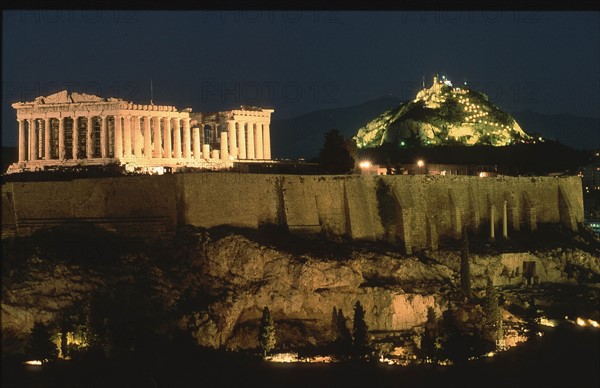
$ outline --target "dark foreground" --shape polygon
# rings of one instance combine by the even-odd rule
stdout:
[[[388,365],[380,363],[284,364],[267,363],[261,360],[227,356],[199,354],[182,357],[166,357],[160,360],[146,361],[139,359],[118,362],[112,361],[60,362],[38,366],[24,365],[14,360],[2,359],[2,387],[233,387],[447,387],[513,387],[517,386],[538,387],[600,387],[600,330],[570,326],[546,329],[544,337],[531,340],[525,344],[491,358],[446,367],[426,365],[405,367]]]

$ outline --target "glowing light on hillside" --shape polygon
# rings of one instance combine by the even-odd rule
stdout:
[[[583,319],[579,317],[576,320],[577,325],[581,326],[583,327],[587,325],[586,321]]]
[[[272,356],[266,357],[265,360],[278,363],[286,363],[297,362],[299,361],[298,354],[296,353],[279,353]]]
[[[27,360],[29,361],[25,361],[24,364],[31,365],[42,365],[42,361],[40,360]]]
[[[588,323],[595,328],[596,328],[600,327],[600,324],[598,322],[594,320],[588,319]]]
[[[541,317],[539,323],[541,325],[551,327],[556,327],[557,325],[556,321],[554,320],[548,319],[544,317]]]

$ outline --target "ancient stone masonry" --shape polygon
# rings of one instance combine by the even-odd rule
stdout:
[[[280,227],[294,233],[320,234],[326,237],[373,241],[390,239],[404,246],[407,253],[417,249],[435,249],[442,238],[458,238],[463,225],[473,232],[477,231],[498,239],[505,238],[519,230],[535,230],[538,224],[561,224],[574,231],[583,220],[583,198],[580,177],[509,177],[483,178],[467,176],[306,176],[228,173],[189,173],[175,175],[85,179],[62,182],[45,182],[7,183],[2,186],[2,234],[25,235],[37,229],[66,224],[91,223],[104,228],[130,233],[136,232],[161,234],[174,232],[177,226],[187,224],[202,227],[228,226],[257,229],[267,225]],[[386,195],[377,195],[383,184]]]
[[[37,97],[33,102],[19,102],[12,105],[17,112],[18,132],[18,162],[10,166],[8,172],[33,171],[55,166],[102,165],[114,163],[140,169],[150,169],[160,167],[207,167],[212,169],[231,167],[234,160],[251,161],[271,159],[270,136],[270,118],[273,110],[243,106],[238,110],[227,111],[208,114],[193,113],[190,108],[178,110],[173,106],[136,104],[120,99],[68,92],[65,90],[46,97]]]

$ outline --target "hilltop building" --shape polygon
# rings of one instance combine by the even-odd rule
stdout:
[[[131,171],[155,172],[168,168],[174,170],[185,167],[193,167],[215,169],[230,168],[234,162],[253,162],[271,159],[270,136],[270,118],[274,110],[251,106],[243,106],[236,110],[210,113],[194,113],[191,108],[179,110],[173,106],[136,104],[118,98],[104,98],[92,95],[63,91],[47,96],[41,96],[30,102],[18,102],[11,105],[17,112],[18,132],[18,162],[11,165],[7,173],[34,171],[64,167],[118,164]]]

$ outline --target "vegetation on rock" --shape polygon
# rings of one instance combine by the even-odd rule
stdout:
[[[360,303],[360,301],[357,301],[354,307],[353,332],[353,344],[358,353],[365,353],[368,348],[369,344],[368,331],[368,327],[365,321],[365,311],[363,307]]]
[[[354,139],[359,148],[372,148],[387,143],[400,147],[423,145],[486,145],[497,146],[534,141],[532,137],[523,131],[515,120],[509,115],[490,102],[485,94],[465,88],[453,87],[449,81],[434,79],[434,83],[429,89],[423,88],[413,101],[404,103],[394,109],[390,109],[361,128]]]
[[[335,174],[347,174],[355,167],[355,160],[353,159],[343,136],[337,129],[333,129],[326,133],[324,143],[318,157],[319,162],[326,173]]]
[[[271,315],[269,308],[265,306],[263,310],[262,316],[260,321],[258,337],[259,346],[265,356],[274,348],[276,343],[274,322]]]

